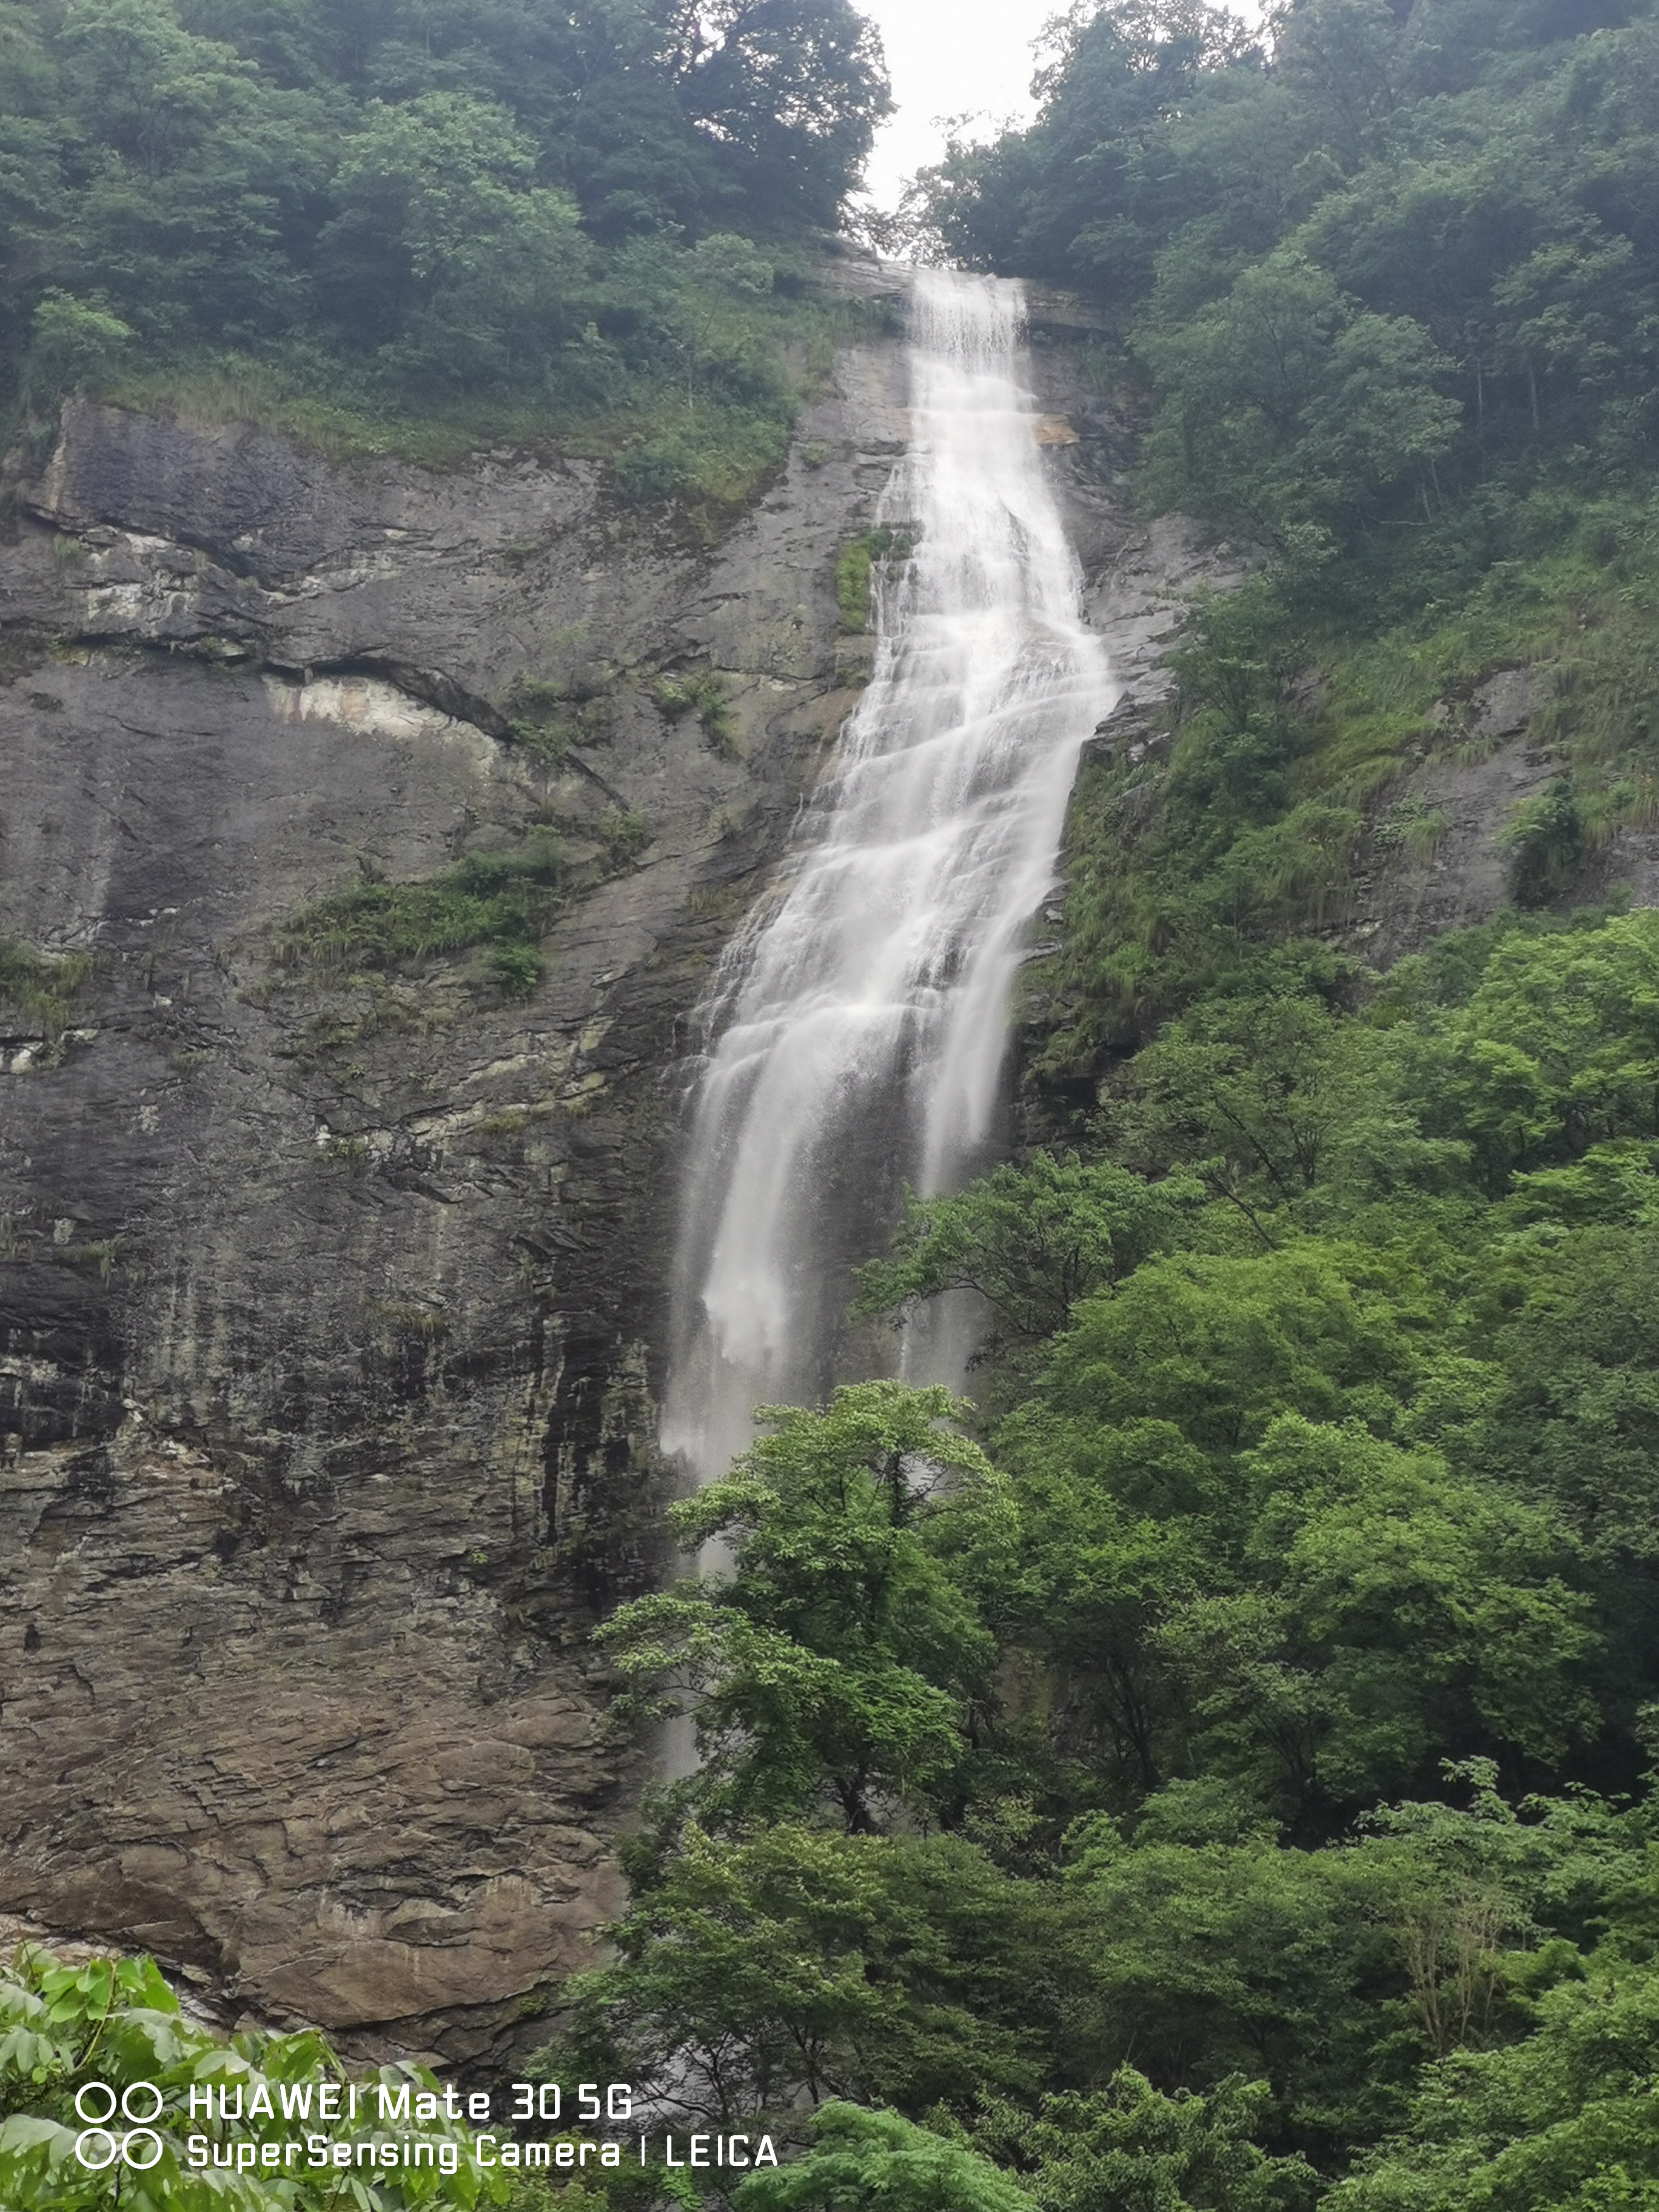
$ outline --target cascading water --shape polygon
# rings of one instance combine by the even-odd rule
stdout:
[[[1016,284],[947,272],[919,271],[912,295],[912,442],[882,501],[879,520],[915,538],[913,556],[878,586],[874,675],[806,818],[779,889],[733,944],[710,1002],[687,1164],[663,1441],[701,1481],[721,1474],[750,1440],[757,1403],[817,1401],[830,1382],[850,1261],[878,1249],[902,1181],[929,1193],[953,1188],[983,1157],[997,1104],[1009,995],[1027,921],[1049,887],[1079,747],[1114,696],[1103,650],[1079,620],[1079,573],[1040,458],[1033,402],[1019,381],[1023,299]],[[951,1382],[947,1353],[911,1361]]]

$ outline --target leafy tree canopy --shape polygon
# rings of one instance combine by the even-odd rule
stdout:
[[[1640,2203],[1659,2175],[1646,2103],[1655,1832],[1644,1777],[1659,1701],[1654,1396],[1656,1152],[1648,1030],[1659,916],[1505,917],[1437,943],[1383,976],[1286,947],[1234,965],[1111,1079],[1082,1149],[1006,1164],[952,1200],[908,1201],[890,1254],[862,1279],[870,1315],[978,1289],[989,1331],[977,1408],[886,1382],[842,1390],[823,1409],[780,1412],[732,1474],[675,1510],[681,1544],[706,1548],[699,1579],[618,1613],[611,1647],[647,1709],[691,1714],[703,1762],[665,1792],[629,1856],[635,1889],[605,1962],[573,1984],[545,2067],[639,2078],[690,2125],[768,2114],[794,2156],[742,2201],[873,2207],[890,2202],[1189,2212]]]
[[[70,381],[137,379],[142,390],[228,373],[303,392],[343,387],[361,406],[468,404],[517,395],[563,418],[616,405],[619,383],[676,377],[691,394],[718,369],[721,404],[787,405],[763,323],[733,311],[726,287],[684,248],[735,234],[763,267],[765,295],[799,241],[835,224],[888,102],[879,43],[847,0],[731,0],[695,9],[670,0],[607,0],[562,11],[534,0],[412,8],[332,0],[10,0],[0,15],[0,372],[29,420]]]

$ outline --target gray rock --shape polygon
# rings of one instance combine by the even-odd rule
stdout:
[[[1533,714],[1554,694],[1554,682],[1548,672],[1533,666],[1498,670],[1477,688],[1471,701],[1470,732],[1475,738],[1492,739],[1514,736],[1525,729]]]
[[[540,1986],[580,1961],[619,1896],[611,1844],[641,1774],[641,1753],[603,1733],[608,1681],[589,1637],[602,1608],[653,1578],[655,1360],[673,1231],[677,1117],[690,1018],[725,942],[759,892],[869,667],[868,641],[836,636],[836,551],[866,520],[908,434],[902,349],[888,342],[844,349],[778,481],[720,548],[702,554],[611,506],[592,466],[498,453],[447,474],[379,459],[333,464],[260,432],[193,428],[76,401],[29,513],[0,548],[0,933],[95,963],[61,1022],[0,1008],[0,1910],[157,1951],[222,2008],[319,2020],[352,2049],[495,2063],[529,2039]],[[586,870],[528,998],[505,999],[469,953],[434,957],[418,975],[352,976],[283,964],[280,933],[296,911],[369,875],[416,878],[552,823]],[[1040,401],[1076,434],[1048,449],[1132,712],[1149,713],[1182,590],[1237,567],[1183,525],[1131,526],[1117,490],[1136,428],[1057,343],[1036,354]],[[605,726],[556,765],[507,740],[514,685],[526,677],[605,707]],[[656,704],[661,672],[696,665],[725,677],[735,729],[721,744]],[[637,811],[650,842],[607,872],[599,833],[612,807]],[[844,289],[888,297],[902,279],[850,258]]]
[[[71,403],[32,513],[0,552],[9,682],[0,688],[0,933],[96,961],[61,1033],[21,1007],[0,1010],[0,1908],[156,1950],[237,2004],[320,2021],[355,2047],[478,2058],[532,2039],[537,1987],[579,1962],[619,1895],[610,1844],[640,1765],[599,1733],[607,1682],[586,1642],[597,1611],[650,1577],[653,1342],[672,1228],[673,1065],[709,964],[762,880],[854,696],[836,635],[835,553],[866,520],[902,421],[902,353],[890,344],[846,350],[781,483],[713,554],[608,507],[591,465],[486,457],[448,475],[385,460],[331,464],[276,438]],[[641,813],[651,842],[566,908],[547,939],[545,980],[527,1000],[507,1000],[465,952],[399,978],[285,969],[276,953],[285,919],[370,873],[416,878],[551,820],[581,856],[613,805]],[[502,740],[509,689],[522,675],[608,700],[609,727],[560,767]],[[743,736],[724,750],[653,702],[656,669],[710,659],[726,672]]]
[[[1444,930],[1482,921],[1510,898],[1512,855],[1503,835],[1518,803],[1540,789],[1559,770],[1559,763],[1535,752],[1520,737],[1476,759],[1433,761],[1390,788],[1377,806],[1364,864],[1354,884],[1350,915],[1334,933],[1381,968]],[[1391,818],[1408,808],[1433,831],[1415,854],[1408,839],[1393,835]]]

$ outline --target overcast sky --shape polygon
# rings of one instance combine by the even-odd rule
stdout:
[[[1033,70],[1030,45],[1057,8],[1056,0],[860,0],[860,10],[876,21],[883,35],[897,111],[878,136],[869,173],[872,197],[884,207],[895,204],[903,179],[938,157],[945,141],[935,118],[969,112],[999,122],[1006,118],[1029,118],[1033,111],[1028,91]],[[988,123],[969,135],[988,136]]]
[[[1034,69],[1031,46],[1050,18],[1065,9],[1066,0],[856,0],[861,12],[876,21],[883,36],[897,112],[880,132],[869,168],[870,188],[878,206],[893,206],[905,179],[939,157],[945,137],[936,118],[969,113],[984,118],[967,132],[971,138],[991,136],[995,125],[1007,119],[1029,120],[1035,110],[1028,92]],[[1259,0],[1235,0],[1234,13],[1259,21]]]

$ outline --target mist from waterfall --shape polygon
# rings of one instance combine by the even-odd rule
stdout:
[[[720,1474],[752,1438],[751,1410],[759,1402],[817,1402],[834,1382],[852,1263],[880,1250],[905,1182],[927,1194],[954,1188],[982,1162],[994,1130],[1012,982],[1030,919],[1049,890],[1079,748],[1115,696],[1103,649],[1079,619],[1080,575],[1041,455],[1035,403],[1022,380],[1022,295],[1017,284],[945,271],[918,271],[911,309],[912,439],[880,504],[878,521],[915,540],[910,558],[890,560],[878,582],[874,674],[800,829],[774,895],[754,913],[724,961],[708,1007],[685,1169],[663,1441],[702,1482]],[[961,1380],[962,1346],[912,1344],[909,1379]]]

